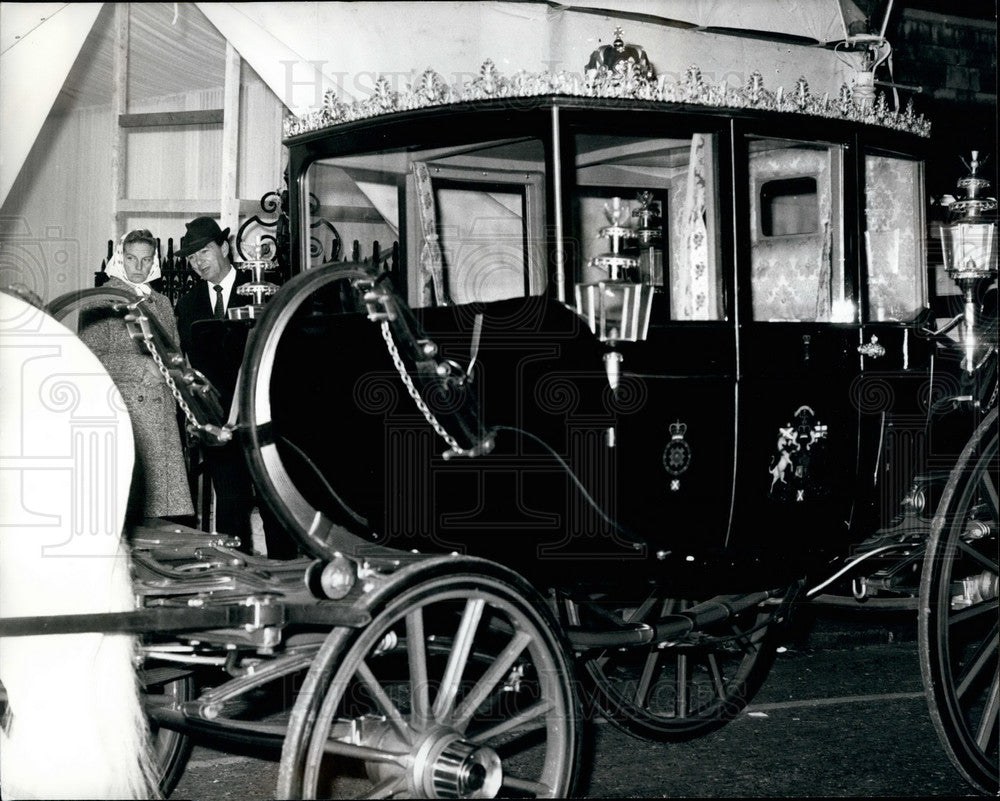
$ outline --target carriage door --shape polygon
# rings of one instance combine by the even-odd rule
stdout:
[[[934,342],[921,331],[921,323],[927,320],[928,298],[924,238],[923,164],[918,160],[866,151],[863,160],[864,202],[861,243],[863,271],[861,312],[864,320],[860,350],[862,375],[856,393],[861,419],[861,494],[867,505],[865,526],[869,532],[888,523],[887,516],[893,514],[909,486],[912,465],[934,464],[926,432],[926,413],[931,396],[956,393],[958,388],[947,384],[957,372],[957,364],[947,364],[947,351],[940,351],[934,372],[936,387],[929,383]],[[955,454],[946,453],[943,464],[949,465]]]
[[[844,210],[845,185],[844,150],[842,145],[756,137],[748,138],[736,179],[745,181],[750,201],[738,214],[741,295],[739,341],[737,493],[732,545],[782,545],[806,549],[842,539],[850,526],[857,456],[857,413],[851,394],[859,369],[858,342],[859,334],[852,272],[846,268]]]

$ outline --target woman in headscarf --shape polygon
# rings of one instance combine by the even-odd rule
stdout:
[[[128,522],[137,523],[146,518],[190,516],[194,513],[180,438],[174,398],[145,346],[131,337],[119,316],[81,317],[79,336],[101,361],[118,388],[132,421],[136,454],[127,517]],[[106,269],[109,278],[103,287],[121,289],[145,300],[144,307],[176,344],[178,336],[174,314],[168,299],[149,285],[160,276],[158,243],[149,230],[132,230],[121,238]]]

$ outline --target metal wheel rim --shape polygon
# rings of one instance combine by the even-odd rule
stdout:
[[[962,775],[981,791],[995,794],[998,789],[997,739],[1000,728],[1000,675],[998,669],[1000,650],[1000,623],[997,619],[998,603],[996,596],[960,609],[953,604],[953,593],[970,570],[992,577],[995,583],[998,572],[995,537],[985,549],[963,539],[969,511],[977,497],[990,499],[993,523],[997,520],[997,461],[998,445],[995,409],[992,415],[993,430],[978,452],[968,447],[958,464],[972,466],[954,477],[942,497],[941,508],[935,520],[922,577],[919,640],[921,667],[932,719],[947,754]],[[977,626],[981,633],[969,643],[967,631]]]

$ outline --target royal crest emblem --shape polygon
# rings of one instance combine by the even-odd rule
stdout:
[[[769,497],[776,500],[799,502],[827,495],[828,489],[821,478],[825,472],[828,427],[820,422],[811,407],[804,405],[795,410],[792,421],[778,429],[776,452],[772,457],[769,469],[771,479]]]
[[[690,446],[684,438],[688,426],[678,420],[669,427],[671,439],[665,447],[663,454],[663,467],[673,478],[670,485],[671,491],[678,491],[680,487],[680,481],[678,477],[689,468],[692,454]]]

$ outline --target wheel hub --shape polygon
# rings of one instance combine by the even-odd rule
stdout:
[[[368,721],[365,736],[359,742],[390,751],[410,751],[411,757],[408,772],[408,782],[411,793],[419,797],[446,799],[465,798],[495,798],[503,780],[502,764],[499,756],[493,749],[466,741],[454,730],[438,726],[422,734],[415,744],[404,743],[396,731],[384,721]],[[376,783],[400,774],[400,767],[389,763],[370,762],[366,764],[369,777]]]
[[[432,798],[492,798],[496,796],[503,778],[501,760],[493,749],[465,741],[455,731],[442,731],[425,738],[416,751],[412,772],[414,788]]]

